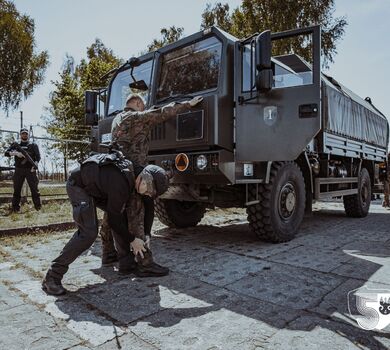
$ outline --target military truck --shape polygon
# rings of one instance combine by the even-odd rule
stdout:
[[[167,193],[156,201],[156,213],[161,222],[171,227],[186,227],[198,225],[208,207],[246,207],[250,227],[260,239],[273,242],[290,241],[298,231],[305,213],[311,213],[313,201],[329,198],[343,198],[346,216],[360,218],[368,214],[373,188],[378,182],[379,164],[385,161],[389,134],[389,126],[386,118],[372,103],[369,98],[362,99],[336,80],[321,72],[321,30],[319,25],[277,33],[266,31],[241,40],[215,27],[201,31],[143,56],[130,59],[113,73],[108,89],[86,92],[86,124],[93,125],[94,143],[111,142],[111,121],[123,108],[129,93],[141,93],[147,106],[158,106],[200,95],[204,98],[201,105],[155,127],[150,136],[149,163],[176,168],[176,174]],[[273,55],[273,50],[280,40],[293,40],[299,37],[310,47],[311,57],[306,60],[294,52]],[[97,101],[106,101],[105,105],[99,117]]]

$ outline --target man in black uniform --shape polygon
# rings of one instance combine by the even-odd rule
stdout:
[[[140,277],[157,276],[154,272],[136,264],[135,257],[139,254],[142,258],[145,251],[145,242],[128,231],[126,208],[136,190],[139,194],[154,197],[162,194],[168,189],[169,181],[167,174],[162,168],[152,165],[142,168],[136,179],[132,163],[124,158],[119,151],[107,154],[98,154],[89,158],[78,168],[71,172],[67,185],[67,192],[73,208],[73,217],[78,229],[74,235],[65,246],[60,254],[53,262],[42,284],[43,290],[52,295],[60,295],[66,292],[61,283],[62,278],[71,263],[93,244],[98,234],[98,225],[96,213],[96,206],[107,212],[109,225],[113,230],[114,239],[118,257],[120,274],[129,274],[133,273]],[[130,252],[131,247],[134,254]]]
[[[14,187],[14,192],[12,202],[12,210],[17,212],[20,211],[21,190],[25,179],[26,179],[30,188],[33,202],[36,210],[40,210],[41,208],[40,194],[38,188],[38,183],[39,181],[36,172],[36,170],[30,162],[24,157],[22,153],[13,148],[12,145],[5,151],[5,156],[9,157],[14,156],[15,158],[15,171],[13,179]],[[20,138],[21,140],[19,144],[31,157],[37,165],[41,158],[38,146],[35,143],[29,142],[29,131],[25,128],[20,129]]]

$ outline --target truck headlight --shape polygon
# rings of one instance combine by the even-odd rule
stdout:
[[[207,166],[208,163],[207,158],[205,155],[201,155],[197,157],[196,162],[197,168],[200,170],[204,170]]]

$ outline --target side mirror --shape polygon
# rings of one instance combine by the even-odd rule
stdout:
[[[258,91],[263,93],[271,90],[273,85],[273,76],[271,60],[272,53],[271,38],[271,32],[268,30],[259,34],[256,38],[256,43],[255,47],[256,49],[255,53],[256,65],[256,69],[258,73],[256,75],[256,87]]]
[[[129,84],[129,87],[132,89],[140,90],[141,91],[147,91],[148,89],[148,87],[144,80],[138,80],[140,81],[135,81]]]
[[[96,91],[86,91],[85,94],[85,125],[93,126],[98,124],[97,104],[98,92]]]

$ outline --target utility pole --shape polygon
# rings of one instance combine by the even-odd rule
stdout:
[[[29,134],[30,138],[32,138],[32,141],[35,142],[33,130],[32,125],[30,125]]]
[[[23,111],[20,111],[20,124],[21,122],[20,129],[24,128],[23,127]]]

